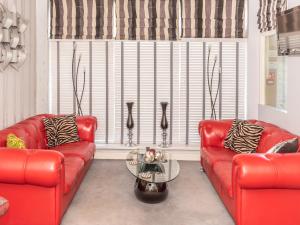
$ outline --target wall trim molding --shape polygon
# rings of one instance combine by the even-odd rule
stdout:
[[[128,149],[99,149],[99,147],[96,151],[95,155],[95,159],[107,159],[122,160],[126,159],[126,157],[129,151]],[[190,161],[200,161],[200,151],[190,150],[169,150],[170,154],[171,152],[174,159],[175,157],[177,160]]]

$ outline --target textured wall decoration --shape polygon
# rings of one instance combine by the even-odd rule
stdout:
[[[177,40],[181,38],[246,38],[248,33],[247,28],[247,14],[248,0],[75,0],[50,0],[50,39],[106,39],[129,40]],[[259,0],[262,2],[273,2],[269,0]],[[280,2],[286,0],[273,0]],[[113,32],[114,28],[116,32]]]
[[[66,0],[50,0],[50,38],[53,39],[113,39],[113,0],[78,0],[74,1]]]
[[[25,44],[25,39],[24,34],[27,28],[27,21],[21,17],[20,13],[15,13],[10,11],[2,4],[0,4],[0,22],[1,26],[0,29],[0,70],[3,71],[10,65],[17,70],[24,64],[26,59]]]
[[[276,0],[272,1],[266,0],[260,0],[260,4],[259,5],[260,7],[257,15],[258,17],[258,27],[261,33],[273,30],[275,30],[277,25],[277,14],[281,13],[287,9],[287,0]]]
[[[246,25],[247,21],[246,14],[248,1],[246,0],[201,0],[183,0],[182,3],[182,37],[185,38],[243,38],[247,37],[247,32]]]
[[[142,0],[138,1],[126,0],[116,0],[116,10],[117,38],[119,40],[178,40],[178,35],[179,23],[178,21],[180,4],[180,0]]]

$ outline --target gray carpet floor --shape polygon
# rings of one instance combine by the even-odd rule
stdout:
[[[133,188],[135,179],[127,169],[124,161],[116,160],[95,160],[92,165],[66,214],[63,219],[62,225],[161,225],[234,225],[233,221],[220,200],[205,174],[200,169],[199,162],[179,162],[181,168],[180,175],[173,181],[169,185],[169,195],[167,200],[158,204],[145,204],[136,199]]]

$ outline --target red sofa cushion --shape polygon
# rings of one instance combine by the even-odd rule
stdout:
[[[30,148],[29,147],[31,144],[30,139],[29,141],[28,135],[26,131],[20,127],[18,128],[11,127],[0,131],[0,147],[6,147],[7,143],[7,135],[11,133],[16,135],[17,137],[22,139],[25,142],[26,148]]]
[[[231,150],[223,148],[214,147],[208,146],[210,147],[203,147],[201,150],[201,157],[206,160],[207,164],[208,163],[212,168],[216,162],[221,161],[229,161],[231,162],[233,158],[237,153]]]
[[[47,117],[44,115],[40,115],[36,116],[29,118],[24,121],[24,123],[31,124],[34,126],[37,132],[36,133],[36,145],[38,149],[46,149],[48,148],[46,143],[47,143],[45,132],[45,127],[43,121],[44,117],[45,118]]]
[[[233,197],[232,184],[232,162],[230,161],[219,161],[214,164],[213,170],[217,179],[218,179],[221,186],[222,191],[225,191],[228,196]]]
[[[80,139],[80,140],[84,141],[93,142],[95,141],[95,132],[97,128],[97,120],[95,117],[91,116],[78,116],[76,117],[76,121],[78,128],[78,132]]]
[[[266,152],[274,146],[284,141],[292,139],[296,137],[298,137],[297,136],[275,125],[261,121],[257,121],[255,124],[265,127],[260,140],[259,145],[256,151],[258,153],[264,153]]]
[[[81,142],[77,142],[68,144],[61,145],[54,148],[53,149],[58,151],[65,155],[66,156],[76,156],[81,158],[85,161],[83,162],[88,162],[91,158],[92,160],[95,150],[95,144],[90,142],[84,141],[79,141]]]
[[[32,117],[16,124],[1,131],[0,132],[0,147],[6,147],[6,136],[11,133],[15,134],[18,137],[25,141],[26,148],[31,149],[43,149],[47,148],[46,146],[44,133],[44,127],[42,123],[41,119],[45,117],[46,116],[35,116],[37,117]]]
[[[68,156],[66,157],[65,158],[65,182],[64,193],[66,194],[70,191],[71,191],[73,186],[75,185],[77,178],[81,171],[84,167],[84,161],[80,157],[74,156]]]

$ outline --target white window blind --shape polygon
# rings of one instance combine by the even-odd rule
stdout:
[[[160,119],[162,114],[160,102],[169,102],[167,116],[169,121],[168,138],[173,145],[199,143],[198,125],[201,120],[210,118],[211,114],[209,93],[206,74],[207,70],[207,64],[208,49],[211,48],[210,67],[212,69],[214,57],[217,57],[213,93],[215,93],[217,86],[219,67],[222,68],[220,95],[217,100],[216,107],[217,118],[228,119],[238,117],[242,119],[245,118],[246,58],[246,42],[229,41],[223,42],[197,41],[160,42],[144,41],[139,42],[133,41],[77,41],[78,56],[82,55],[79,79],[81,85],[84,68],[87,76],[83,108],[85,114],[92,114],[98,118],[99,126],[96,138],[98,143],[127,143],[127,131],[126,127],[127,113],[126,102],[134,102],[133,116],[135,124],[134,133],[134,141],[143,144],[161,143]],[[50,106],[53,113],[73,113],[74,109],[71,74],[73,41],[50,41],[50,73],[51,81]]]

